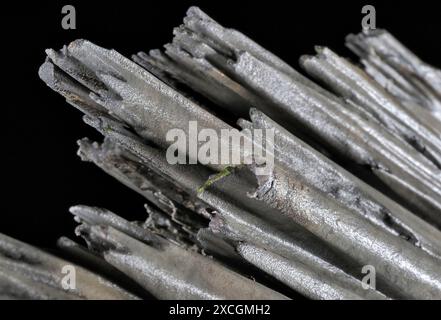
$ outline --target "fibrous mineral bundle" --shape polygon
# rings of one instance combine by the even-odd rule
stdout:
[[[58,51],[50,49],[39,73],[42,80],[84,114],[83,120],[105,136],[101,143],[84,138],[78,141],[80,159],[92,163],[146,199],[146,221],[130,222],[124,219],[124,212],[113,213],[105,209],[79,205],[69,209],[79,224],[75,233],[84,239],[87,247],[63,237],[57,242],[67,260],[60,259],[5,236],[0,236],[0,298],[129,299],[154,297],[160,299],[287,299],[302,296],[313,299],[441,299],[441,72],[422,61],[385,30],[366,31],[346,38],[347,45],[360,59],[355,64],[324,47],[316,47],[316,54],[299,59],[305,76],[236,30],[224,28],[196,7],[188,9],[183,25],[174,30],[174,39],[161,50],[137,53],[130,59],[85,40],[77,40]],[[262,164],[254,161],[236,164],[208,163],[169,163],[166,152],[172,143],[167,137],[168,132],[178,129],[191,136],[189,122],[197,122],[198,130],[209,129],[219,134],[223,130],[273,130],[271,172],[257,174]],[[63,265],[76,266],[76,288],[63,288]],[[366,270],[374,271],[374,277],[365,283]]]

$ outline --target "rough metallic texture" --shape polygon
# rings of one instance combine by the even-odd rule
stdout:
[[[62,287],[62,278],[66,275],[62,273],[63,267],[72,263],[53,256],[38,249],[6,236],[0,234],[0,295],[2,298],[15,299],[137,299],[135,296],[103,278],[79,266],[75,266],[76,274],[76,288],[67,290]]]
[[[85,40],[78,40],[59,51],[49,49],[39,73],[43,81],[84,114],[83,120],[104,135],[103,143],[80,139],[78,153],[82,160],[91,162],[122,183],[146,198],[146,221],[130,222],[108,210],[76,205],[70,210],[79,224],[76,233],[86,240],[88,250],[64,237],[57,244],[69,258],[107,278],[118,290],[99,287],[93,293],[105,298],[153,297],[163,299],[287,299],[299,294],[314,299],[441,299],[441,293],[441,101],[441,72],[423,62],[384,30],[347,36],[347,44],[361,59],[362,66],[357,66],[325,47],[316,47],[316,56],[302,56],[300,63],[307,73],[329,89],[323,88],[238,31],[225,28],[194,6],[189,9],[182,25],[175,29],[173,40],[161,50],[136,53],[131,61],[114,50],[107,50]],[[223,129],[242,128],[242,138],[250,138],[245,129],[274,129],[274,168],[270,174],[256,175],[257,163],[227,166],[219,164],[204,165],[185,149],[192,164],[171,164],[166,160],[167,132],[177,128],[189,135],[189,121],[198,121],[198,129],[209,128],[218,133]],[[7,289],[2,298],[75,298],[73,294],[48,285],[44,277],[26,278],[19,267],[12,268],[8,255],[2,255],[0,261],[0,285]],[[362,269],[367,264],[376,268],[376,288],[364,283]],[[236,150],[229,141],[219,138],[219,143],[244,157],[252,156],[253,150]],[[84,297],[93,299],[92,288],[86,287]],[[26,264],[25,256],[17,256],[15,264]],[[36,274],[40,269],[31,265],[29,274]],[[9,240],[16,249],[24,245]],[[47,257],[42,253],[35,253],[35,257]],[[263,149],[263,142],[253,145]]]

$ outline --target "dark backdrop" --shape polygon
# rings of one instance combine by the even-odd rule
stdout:
[[[2,190],[0,218],[0,232],[39,246],[52,247],[59,235],[73,236],[74,224],[67,208],[75,204],[86,204],[106,207],[130,219],[144,219],[143,199],[117,182],[90,163],[83,163],[76,155],[76,140],[85,136],[101,140],[97,133],[82,122],[80,113],[65,103],[63,98],[53,92],[38,78],[37,71],[45,57],[44,48],[59,48],[77,38],[85,38],[101,46],[114,49],[127,56],[138,51],[160,47],[172,39],[172,28],[180,24],[188,6],[196,4],[223,25],[238,29],[295,67],[300,55],[313,52],[313,45],[326,45],[343,55],[352,57],[344,45],[344,38],[346,34],[360,31],[361,7],[366,4],[374,4],[377,10],[377,27],[387,29],[424,59],[441,67],[441,31],[440,10],[435,6],[436,1],[419,1],[407,6],[400,1],[375,2],[369,1],[322,1],[315,0],[291,1],[149,1],[121,1],[117,2],[103,1],[70,1],[29,4],[17,1],[11,4],[1,4],[1,44],[2,109],[7,111],[2,123],[6,130],[2,140]],[[74,4],[77,15],[77,30],[63,30],[61,26],[61,7],[66,4]]]

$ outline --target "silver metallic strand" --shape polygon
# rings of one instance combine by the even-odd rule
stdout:
[[[353,288],[349,289],[339,285],[332,277],[326,279],[326,275],[321,273],[315,273],[313,268],[309,265],[305,265],[300,262],[293,262],[269,251],[244,243],[238,245],[237,251],[247,260],[299,292],[312,299],[331,300],[354,300],[367,299],[374,300],[386,299],[385,296],[371,289],[363,289],[361,282],[352,284],[356,288],[358,287],[359,296]]]
[[[18,299],[129,299],[137,299],[137,297],[122,289],[113,283],[79,266],[51,255],[24,243],[4,235],[0,234],[0,292],[8,297]],[[63,271],[65,266],[71,266],[75,272],[75,287],[63,287],[63,279],[66,275]]]
[[[309,231],[362,264],[369,264],[375,266],[377,274],[383,281],[400,290],[402,294],[410,298],[423,299],[437,299],[441,297],[441,272],[439,259],[431,256],[402,239],[396,237],[367,221],[318,191],[313,187],[304,185],[300,177],[291,175],[286,172],[275,170],[273,176],[260,180],[260,186],[254,196],[279,210]]]
[[[158,248],[151,247],[131,237],[108,226],[94,225],[81,225],[81,234],[87,238],[91,245],[102,251],[104,258],[111,264],[135,280],[156,297],[163,299],[286,299],[286,297],[252,281],[220,265],[213,260],[198,254],[183,249],[166,241]]]

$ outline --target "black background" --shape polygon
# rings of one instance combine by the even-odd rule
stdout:
[[[0,221],[0,232],[39,246],[52,247],[60,235],[73,236],[74,223],[68,211],[69,205],[84,204],[106,207],[129,219],[145,219],[142,198],[102,172],[92,164],[81,162],[76,155],[76,140],[85,136],[98,140],[102,139],[97,133],[82,122],[80,113],[65,103],[63,98],[53,92],[38,78],[37,70],[45,58],[44,48],[58,49],[76,38],[85,38],[101,46],[114,49],[127,56],[137,52],[160,47],[171,40],[173,28],[179,25],[189,5],[198,5],[222,25],[240,30],[254,40],[296,67],[300,55],[313,52],[313,45],[326,45],[344,56],[353,57],[344,46],[344,38],[346,34],[360,31],[361,9],[364,4],[374,4],[377,12],[377,27],[386,28],[424,60],[441,68],[441,12],[434,1],[419,1],[409,5],[398,1],[379,2],[363,1],[280,1],[132,1],[122,0],[118,2],[102,1],[70,1],[29,4],[18,1],[11,4],[0,4],[1,22],[1,99],[3,114],[2,127],[7,131],[2,136],[2,181]],[[63,30],[61,26],[61,8],[67,4],[75,5],[77,15],[77,30]]]

